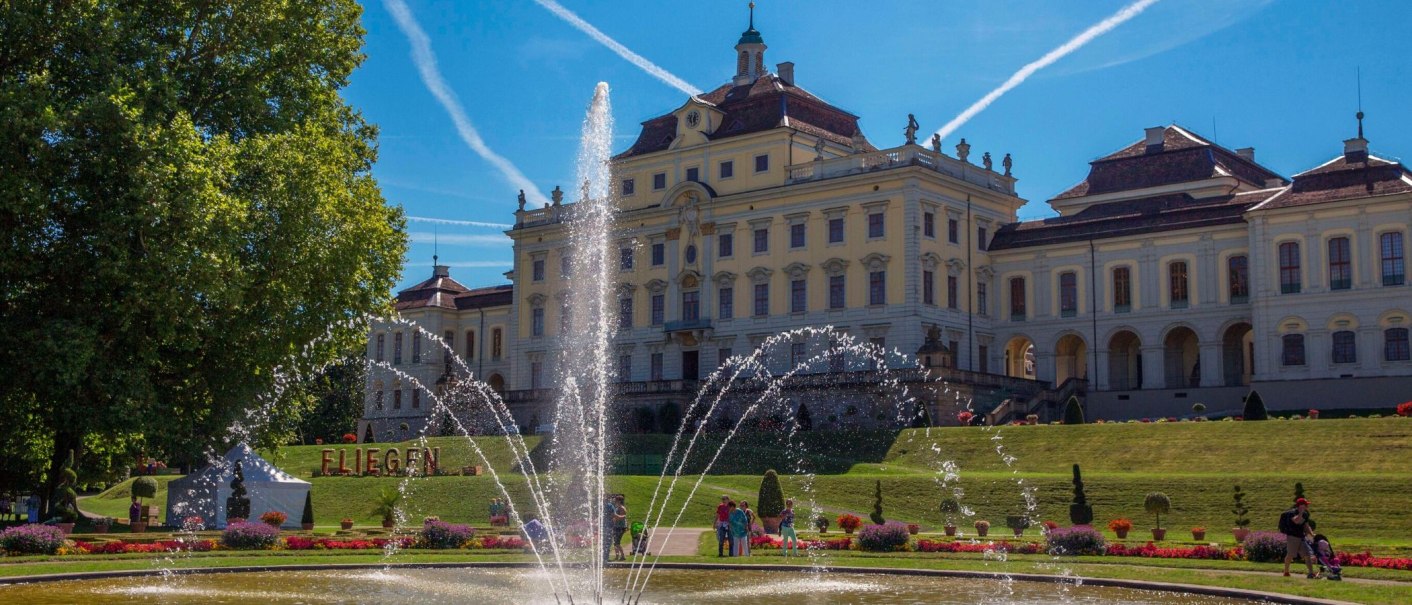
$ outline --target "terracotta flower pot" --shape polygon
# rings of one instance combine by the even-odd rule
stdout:
[[[850,535],[854,533],[855,528],[851,527],[844,527],[843,529],[845,533],[845,534]]]
[[[99,534],[109,533],[111,529],[110,525],[104,524],[95,525],[95,533],[101,533]]]
[[[777,534],[779,531],[781,517],[778,516],[768,517],[761,516],[760,520],[764,530],[768,534]]]
[[[1167,530],[1162,528],[1153,528],[1151,529],[1153,540],[1156,541],[1163,541]]]
[[[1016,537],[1022,537],[1024,529],[1022,528],[1011,528],[1014,533],[1015,538]]]
[[[920,529],[918,524],[908,524],[908,531],[910,535],[917,535]]]
[[[978,536],[983,537],[987,537],[989,528],[987,527],[981,526],[976,528]]]
[[[1115,533],[1118,539],[1126,539],[1128,534],[1129,530],[1125,529],[1115,530]]]
[[[353,525],[353,521],[341,521],[340,524],[342,530],[348,530],[352,529]]]
[[[313,523],[302,523],[300,528],[304,531],[311,531],[315,528]]]
[[[392,529],[395,525],[395,521],[391,519],[384,519],[382,522],[382,527],[386,529]]]
[[[1201,541],[1205,539],[1205,533],[1207,533],[1203,531],[1197,532],[1199,531],[1192,531],[1192,536],[1194,541]]]
[[[944,526],[945,535],[950,537],[954,537],[957,531],[957,527],[953,525]]]
[[[1237,527],[1232,529],[1232,533],[1236,541],[1239,543],[1243,542],[1250,533],[1250,529],[1246,528]]]
[[[148,524],[145,522],[135,522],[130,525],[130,533],[145,533]]]
[[[55,525],[60,529],[62,533],[66,536],[71,534],[75,525],[74,523],[59,523]]]

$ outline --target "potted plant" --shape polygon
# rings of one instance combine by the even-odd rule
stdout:
[[[1169,513],[1171,505],[1170,498],[1165,494],[1161,492],[1151,492],[1146,495],[1144,503],[1145,510],[1150,514],[1154,514],[1156,519],[1156,524],[1152,531],[1153,541],[1160,541],[1164,540],[1166,530],[1161,527],[1160,520],[1160,515],[1164,513]]]
[[[1026,416],[1026,420],[1029,425],[1037,425],[1040,417],[1036,414],[1030,414]]]
[[[395,526],[395,516],[397,508],[402,496],[401,492],[395,488],[390,486],[382,489],[378,494],[370,514],[376,517],[380,517],[382,521],[382,526],[389,529]]]
[[[784,507],[784,496],[775,470],[769,469],[764,474],[761,481],[756,502],[759,519],[766,533],[778,533],[782,514]]]
[[[1011,529],[1016,537],[1022,536],[1024,530],[1030,526],[1030,521],[1028,517],[1024,515],[1007,515],[1006,520],[1006,526]]]
[[[908,533],[915,536],[919,533],[920,529],[919,525],[914,523],[907,524]]]
[[[815,517],[813,523],[815,528],[822,534],[826,533],[830,523],[828,518],[822,515]]]
[[[1207,408],[1207,406],[1203,403],[1198,402],[1193,404],[1191,409],[1195,416],[1194,420],[1201,421],[1205,421],[1206,417],[1203,415]]]
[[[342,530],[351,530],[354,524],[353,520],[351,518],[345,517],[341,519],[340,524]]]
[[[1250,521],[1248,517],[1249,510],[1243,502],[1245,494],[1237,483],[1234,487],[1232,512],[1235,516],[1235,526],[1232,531],[1235,539],[1238,543],[1243,542],[1250,532],[1248,528]]]
[[[861,526],[861,519],[855,515],[846,513],[839,516],[836,521],[839,527],[843,529],[846,534],[852,534],[857,528]]]
[[[288,516],[285,512],[271,510],[264,513],[260,516],[260,521],[277,529],[281,527],[288,517]]]
[[[301,529],[304,531],[312,531],[314,528],[314,519],[311,495],[311,492],[306,492],[306,497],[301,517]]]
[[[990,525],[990,521],[982,519],[974,522],[974,526],[977,532],[978,536],[983,537],[987,536]]]
[[[1201,526],[1196,526],[1191,529],[1192,536],[1194,541],[1201,541],[1205,539],[1206,529]]]
[[[940,505],[940,510],[942,514],[944,523],[944,529],[947,536],[955,536],[957,528],[955,524],[955,517],[960,511],[960,506],[958,501],[953,497],[946,497],[941,500]]]
[[[1320,412],[1318,409],[1309,409],[1307,417],[1311,420],[1318,419]]]
[[[1124,517],[1110,521],[1108,524],[1108,528],[1115,533],[1119,539],[1126,539],[1128,533],[1132,527],[1132,522]]]
[[[109,533],[114,522],[114,519],[110,517],[102,517],[94,520],[94,529],[96,533]]]

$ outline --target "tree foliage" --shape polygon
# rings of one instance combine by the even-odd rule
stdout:
[[[354,432],[363,410],[366,369],[361,348],[357,351],[346,353],[341,360],[323,369],[299,385],[304,410],[299,415],[297,431],[301,444],[313,444],[315,439],[322,438],[325,443],[337,443],[343,434]]]
[[[376,158],[375,131],[338,93],[363,58],[359,7],[354,1],[97,0],[71,3],[7,2],[0,18],[0,261],[0,362],[9,374],[0,385],[0,419],[8,426],[18,420],[51,436],[45,480],[54,486],[65,454],[92,436],[143,436],[151,454],[190,461],[223,436],[275,379],[271,372],[332,327],[332,336],[301,352],[308,365],[329,361],[361,334],[361,327],[348,320],[385,307],[406,246],[402,213],[386,205],[370,170]]]

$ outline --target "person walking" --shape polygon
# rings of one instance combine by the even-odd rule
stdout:
[[[732,537],[731,550],[732,556],[749,556],[750,552],[749,541],[749,517],[743,508],[738,508],[735,502],[729,502],[728,506],[730,510],[729,516],[730,530]]]
[[[1286,537],[1286,553],[1284,559],[1283,576],[1290,576],[1290,565],[1297,557],[1303,560],[1307,569],[1306,577],[1312,579],[1316,577],[1313,568],[1313,557],[1307,546],[1306,535],[1313,535],[1307,521],[1309,504],[1307,500],[1303,498],[1296,499],[1295,507],[1282,513],[1279,519],[1278,528]]]
[[[795,520],[794,503],[794,499],[786,499],[785,504],[785,508],[781,515],[779,530],[781,537],[781,548],[783,556],[798,555],[797,551],[799,542],[794,526]]]
[[[627,530],[627,510],[625,506],[625,499],[623,495],[619,495],[614,498],[613,529],[613,546],[615,550],[618,561],[625,561],[626,559],[621,542]]]
[[[720,503],[716,508],[716,519],[715,524],[718,546],[718,557],[727,556],[727,554],[733,554],[733,541],[730,530],[730,520],[729,516],[731,511],[729,504],[730,500],[728,496],[722,494]]]
[[[600,530],[599,537],[602,549],[602,561],[606,562],[611,560],[610,554],[612,542],[614,518],[616,510],[616,504],[611,496],[603,502],[603,515]]]

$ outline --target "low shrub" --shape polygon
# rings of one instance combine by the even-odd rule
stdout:
[[[861,550],[873,552],[889,552],[901,550],[905,550],[909,540],[909,534],[906,524],[895,521],[890,521],[880,525],[868,525],[862,528],[858,535],[858,543]]]
[[[1046,537],[1047,550],[1050,555],[1063,556],[1096,555],[1105,554],[1105,538],[1096,530],[1087,526],[1050,529]]]
[[[53,526],[34,524],[27,524],[9,528],[0,533],[0,550],[13,554],[39,554],[54,555],[64,543],[64,533],[58,528]]]
[[[1396,408],[1396,415],[1403,417],[1412,417],[1412,400],[1398,405]]]
[[[1256,531],[1248,535],[1242,544],[1247,560],[1254,562],[1282,562],[1286,553],[1286,536],[1277,532]]]
[[[222,534],[221,543],[226,547],[237,550],[258,550],[269,549],[275,546],[279,540],[279,533],[278,529],[262,522],[238,522],[229,524]]]
[[[419,546],[432,549],[451,549],[460,548],[474,537],[474,530],[466,525],[448,523],[442,521],[429,519],[424,522],[418,542]]]

